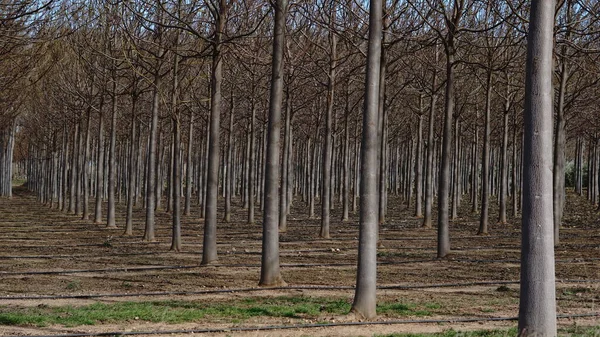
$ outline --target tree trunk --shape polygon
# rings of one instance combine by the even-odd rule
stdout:
[[[554,242],[553,227],[552,172],[549,168],[552,164],[553,102],[552,74],[553,66],[553,37],[555,1],[551,0],[546,1],[532,0],[527,48],[525,99],[524,169],[522,240],[520,298],[518,331],[520,336],[557,336],[556,318]]]
[[[285,285],[280,271],[279,252],[279,207],[279,199],[278,186],[280,178],[279,160],[280,154],[280,142],[281,114],[283,95],[283,62],[286,15],[288,4],[287,0],[277,0],[272,3],[275,13],[271,83],[268,124],[268,134],[265,179],[265,205],[263,227],[260,286],[280,286]]]
[[[254,224],[255,220],[254,218],[255,216],[255,192],[256,186],[255,181],[256,171],[255,173],[256,150],[256,139],[255,131],[256,115],[256,109],[255,105],[254,96],[251,96],[251,112],[250,135],[250,178],[248,182],[248,188],[249,192],[248,201],[248,224]]]
[[[560,241],[559,238],[559,232],[561,225],[564,207],[565,197],[565,146],[566,141],[565,130],[566,122],[564,113],[565,97],[567,89],[568,71],[565,58],[563,59],[560,68],[560,82],[558,94],[558,99],[556,113],[556,129],[554,135],[554,145],[553,172],[553,206],[554,228],[554,244],[558,245]]]
[[[378,189],[378,174],[379,170],[378,153],[380,149],[378,135],[379,131],[378,124],[380,98],[379,100],[380,67],[382,48],[381,40],[382,30],[382,16],[383,8],[381,0],[371,0],[370,4],[368,48],[365,90],[361,163],[360,204],[359,244],[357,274],[355,295],[352,310],[358,316],[369,320],[376,316],[376,282],[378,227],[379,200]]]
[[[510,101],[510,97],[511,96],[507,95],[504,111],[503,118],[503,135],[502,142],[501,165],[500,183],[499,218],[499,224],[507,224],[507,205],[508,183],[508,149],[509,117]]]
[[[423,115],[424,111],[423,100],[423,94],[419,98],[419,104],[420,112],[418,118],[417,141],[417,145],[415,163],[415,217],[419,218],[423,218],[422,205],[422,201],[423,197],[422,192],[422,178],[423,180],[422,173],[423,164],[422,166],[423,148],[423,134],[422,130],[423,124]]]
[[[484,137],[482,161],[482,180],[481,203],[481,208],[480,221],[478,233],[480,235],[488,234],[489,205],[490,173],[490,122],[491,106],[492,84],[492,72],[488,70],[486,82],[486,97],[484,121]]]
[[[284,142],[282,160],[282,168],[279,207],[280,207],[279,214],[279,228],[280,232],[287,232],[287,209],[288,211],[287,200],[288,181],[289,167],[290,145],[291,121],[291,99],[289,90],[286,90],[286,104],[285,111],[286,115],[285,119]]]
[[[131,109],[132,113],[130,135],[131,140],[130,145],[130,156],[129,179],[127,193],[126,227],[125,230],[124,235],[133,235],[133,207],[135,199],[136,189],[136,171],[137,160],[135,160],[137,151],[142,151],[136,145],[136,136],[141,139],[141,135],[136,135],[136,120],[137,118],[136,113],[137,99],[138,97],[136,92],[132,96],[132,105]]]
[[[431,95],[429,113],[429,121],[427,145],[426,171],[425,194],[425,213],[422,227],[431,229],[432,225],[433,190],[434,188],[433,184],[434,170],[434,154],[435,150],[434,141],[434,127],[436,104],[437,97],[436,93],[437,79],[437,70],[434,66],[432,78]],[[438,56],[438,52],[436,47],[435,59],[437,64]]]
[[[203,256],[201,264],[205,265],[217,260],[217,240],[216,236],[217,220],[217,207],[219,176],[220,134],[221,86],[223,77],[222,43],[223,33],[225,28],[227,8],[226,0],[219,0],[219,12],[216,19],[215,26],[215,35],[213,45],[211,82],[211,101],[209,150],[207,170],[208,175],[207,182],[207,188],[205,204],[205,219],[203,243]]]
[[[445,98],[446,98],[442,145],[441,162],[438,187],[438,258],[444,258],[450,251],[449,218],[450,167],[452,144],[452,124],[454,105],[454,74],[453,70],[454,64],[454,54],[451,52],[447,54],[446,69],[447,74]]]
[[[115,217],[115,197],[116,171],[117,167],[116,158],[116,138],[117,116],[117,97],[116,88],[117,84],[115,75],[113,75],[112,100],[111,135],[110,133],[109,162],[108,193],[107,228],[116,228]]]
[[[332,128],[333,118],[334,98],[335,82],[337,59],[337,35],[331,30],[329,35],[330,43],[330,58],[328,75],[327,98],[327,106],[325,122],[326,129],[325,132],[325,139],[323,152],[322,189],[321,199],[322,207],[320,238],[330,238],[330,221],[331,199],[331,182],[332,156],[333,148],[332,141],[333,133]],[[335,8],[333,6],[332,13]]]
[[[90,147],[90,131],[91,111],[91,107],[88,107],[87,112],[87,117],[85,135],[85,139],[83,159],[82,176],[83,174],[83,209],[82,220],[89,220],[89,188],[88,167]]]
[[[186,184],[185,197],[184,216],[191,216],[191,208],[192,188],[193,166],[194,166],[192,158],[193,148],[193,134],[194,114],[193,110],[190,111],[190,115],[187,144],[186,169]]]
[[[230,112],[228,142],[227,149],[227,153],[226,164],[224,165],[226,172],[223,183],[225,186],[225,209],[224,222],[230,222],[231,218],[231,204],[232,186],[233,160],[232,156],[233,148],[233,135],[234,117],[235,101],[232,93],[230,100]]]
[[[146,204],[146,216],[145,231],[143,239],[145,241],[155,241],[155,205],[156,201],[155,192],[155,185],[157,184],[156,169],[157,157],[156,159],[157,141],[157,135],[160,93],[159,94],[160,74],[157,68],[154,77],[153,88],[152,113],[150,129],[146,176]]]

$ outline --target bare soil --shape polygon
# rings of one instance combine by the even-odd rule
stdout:
[[[291,288],[215,293],[200,293],[205,291],[250,288],[257,288],[260,270],[261,232],[260,217],[255,225],[245,224],[246,211],[236,206],[231,223],[219,222],[218,235],[219,262],[208,266],[200,266],[202,247],[202,222],[196,204],[191,216],[183,219],[183,253],[170,252],[170,215],[162,211],[157,211],[157,243],[142,243],[144,217],[142,209],[137,207],[133,236],[123,236],[124,203],[117,206],[117,223],[121,228],[110,230],[103,224],[96,224],[42,205],[22,188],[18,188],[13,199],[0,199],[0,305],[4,307],[80,305],[102,302],[177,299],[210,302],[224,302],[247,297],[290,296],[337,297],[352,300],[356,271],[358,220],[356,214],[347,222],[341,222],[341,207],[337,204],[333,212],[331,239],[323,240],[318,237],[320,220],[307,218],[307,205],[296,199],[288,220],[288,231],[281,234],[281,258],[283,278]],[[452,255],[442,260],[436,259],[436,230],[420,228],[421,223],[398,197],[390,196],[388,217],[380,232],[378,279],[378,299],[383,302],[399,302],[430,308],[431,315],[424,317],[381,315],[377,321],[421,319],[448,320],[471,317],[514,317],[518,314],[520,241],[520,218],[510,219],[510,224],[495,224],[497,213],[492,209],[490,220],[490,236],[477,236],[478,216],[470,213],[467,197],[462,201],[461,218],[451,222]],[[569,194],[560,244],[556,249],[556,266],[558,313],[566,315],[598,312],[600,297],[600,217],[584,198]],[[186,324],[153,323],[140,321],[73,327],[38,327],[0,326],[0,335],[34,335],[85,332],[147,331],[307,324],[321,322],[349,322],[358,320],[352,315],[335,317],[324,315],[315,319],[262,317],[235,323],[208,319]],[[397,324],[218,333],[207,335],[261,336],[366,336],[403,332],[440,332],[448,329],[469,330],[508,328],[517,325],[514,321],[497,322]],[[600,325],[599,318],[560,319],[560,325]],[[122,297],[64,298],[71,295],[130,294]],[[301,286],[339,286],[339,289],[297,289]],[[58,296],[50,299],[23,299],[24,296]],[[157,292],[197,292],[193,294],[150,294]]]

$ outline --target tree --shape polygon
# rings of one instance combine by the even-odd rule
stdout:
[[[261,266],[261,275],[259,285],[264,286],[278,286],[285,285],[280,271],[279,254],[279,193],[278,188],[280,177],[280,165],[279,161],[280,153],[281,114],[283,97],[283,62],[285,42],[285,29],[286,15],[288,4],[287,0],[275,0],[272,4],[275,12],[271,84],[269,108],[265,181],[262,249]]]
[[[217,220],[217,206],[219,175],[220,151],[220,118],[222,98],[221,93],[221,85],[223,78],[223,58],[222,53],[224,34],[228,5],[225,0],[220,0],[218,4],[218,8],[212,8],[211,11],[215,19],[215,30],[214,37],[212,42],[213,46],[211,76],[211,87],[209,141],[208,150],[206,198],[205,207],[205,218],[203,244],[203,255],[201,264],[208,264],[217,260],[216,234]]]
[[[555,275],[554,270],[553,205],[552,164],[553,160],[552,147],[553,125],[553,90],[552,86],[553,66],[553,39],[555,0],[533,0],[531,4],[528,39],[528,47],[526,69],[524,138],[523,207],[519,323],[519,336],[557,336],[556,320]]]
[[[379,115],[380,66],[382,47],[382,14],[383,8],[381,0],[370,0],[369,34],[365,86],[361,164],[360,199],[359,249],[355,295],[352,310],[359,316],[368,319],[376,317],[376,284],[377,250],[379,215],[378,175],[379,169],[378,155],[379,149],[378,123]]]

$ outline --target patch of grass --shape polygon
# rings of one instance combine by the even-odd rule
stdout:
[[[239,323],[252,317],[282,317],[298,319],[319,319],[321,315],[344,315],[349,313],[351,308],[350,302],[345,298],[330,298],[301,296],[289,297],[284,296],[269,298],[248,298],[226,303],[207,303],[199,301],[181,301],[177,300],[163,301],[100,303],[79,307],[67,306],[52,307],[42,306],[31,308],[0,307],[0,325],[26,325],[43,326],[55,324],[67,326],[92,325],[102,323],[109,323],[133,321],[138,320],[150,322],[178,323],[198,321],[204,319],[216,319]],[[431,312],[413,304],[397,303],[380,303],[377,309],[378,313],[390,316],[430,316]],[[439,305],[431,304],[430,309],[439,308]]]
[[[350,306],[346,299],[299,297],[278,297],[262,299],[246,299],[233,303],[207,303],[192,301],[167,301],[104,303],[97,303],[90,305],[78,307],[66,306],[55,307],[17,308],[0,307],[0,324],[7,325],[27,325],[44,326],[54,324],[68,326],[91,325],[102,323],[118,322],[138,320],[153,322],[178,323],[196,321],[205,318],[218,318],[238,322],[248,318],[260,316],[298,318],[311,318],[318,317],[321,312],[333,314],[345,314],[349,312]]]
[[[425,334],[402,334],[380,335],[374,335],[377,337],[509,337],[516,336],[517,332],[516,328],[506,330],[484,330],[464,332],[454,330],[450,329],[441,333]]]
[[[563,329],[560,330],[559,334],[564,333],[564,335],[567,335],[571,337],[599,337],[600,335],[600,326],[588,327],[583,327],[574,325],[567,328]]]
[[[377,313],[382,314],[405,316],[431,316],[432,314],[429,310],[422,310],[418,309],[416,305],[412,304],[396,303],[383,303],[377,306]]]
[[[510,290],[510,288],[504,285],[499,286],[496,290],[496,291],[501,292],[509,292]]]
[[[67,291],[68,290],[75,291],[81,289],[81,285],[79,280],[72,280],[74,281],[70,281],[66,286]]]
[[[507,330],[483,330],[462,332],[451,329],[440,333],[424,334],[401,334],[379,335],[374,335],[374,337],[508,337],[517,336],[517,328],[512,328]],[[600,337],[600,326],[592,327],[585,327],[573,326],[565,329],[559,329],[558,334],[559,336],[580,337]]]
[[[574,295],[582,293],[586,293],[591,292],[591,289],[583,287],[576,287],[572,288],[567,288],[563,290],[563,295]]]
[[[437,303],[429,303],[425,304],[425,306],[427,309],[432,309],[434,310],[441,309],[441,305]]]

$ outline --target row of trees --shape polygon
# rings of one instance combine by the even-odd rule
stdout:
[[[2,90],[2,131],[0,164],[10,166],[15,137],[24,149],[16,161],[27,163],[28,184],[43,203],[111,227],[122,225],[127,235],[134,234],[133,209],[141,203],[146,210],[144,240],[154,241],[155,212],[164,209],[173,215],[173,251],[181,248],[181,211],[187,216],[196,202],[205,221],[202,264],[217,260],[216,231],[219,216],[229,222],[233,202],[248,209],[247,222],[254,223],[257,203],[263,212],[263,285],[284,284],[279,269],[278,240],[293,202],[306,202],[309,216],[314,217],[317,203],[321,206],[320,237],[330,238],[330,210],[341,205],[344,220],[360,207],[360,247],[355,310],[366,318],[374,315],[377,226],[386,220],[388,193],[399,194],[426,227],[432,227],[434,199],[437,194],[438,258],[450,253],[449,221],[458,217],[463,197],[469,194],[472,212],[480,212],[480,235],[489,233],[491,195],[497,196],[499,224],[517,216],[521,203],[528,213],[527,193],[532,173],[527,170],[532,148],[522,148],[525,97],[524,78],[528,3],[520,1],[372,1],[367,10],[362,3],[342,0],[275,2],[270,6],[259,0],[229,1],[52,1],[46,4],[24,1],[1,8],[6,53],[25,66],[21,69],[2,64],[1,70],[13,75]],[[563,0],[551,7],[557,19],[551,38],[553,43],[554,128],[553,164],[553,242],[557,245],[564,204],[566,154],[575,162],[576,192],[582,193],[587,182],[588,198],[597,203],[599,163],[597,124],[599,8],[595,1]],[[126,202],[125,224],[117,224],[116,203]],[[3,195],[10,195],[10,170],[0,178]],[[218,214],[218,195],[224,196],[224,214]]]

